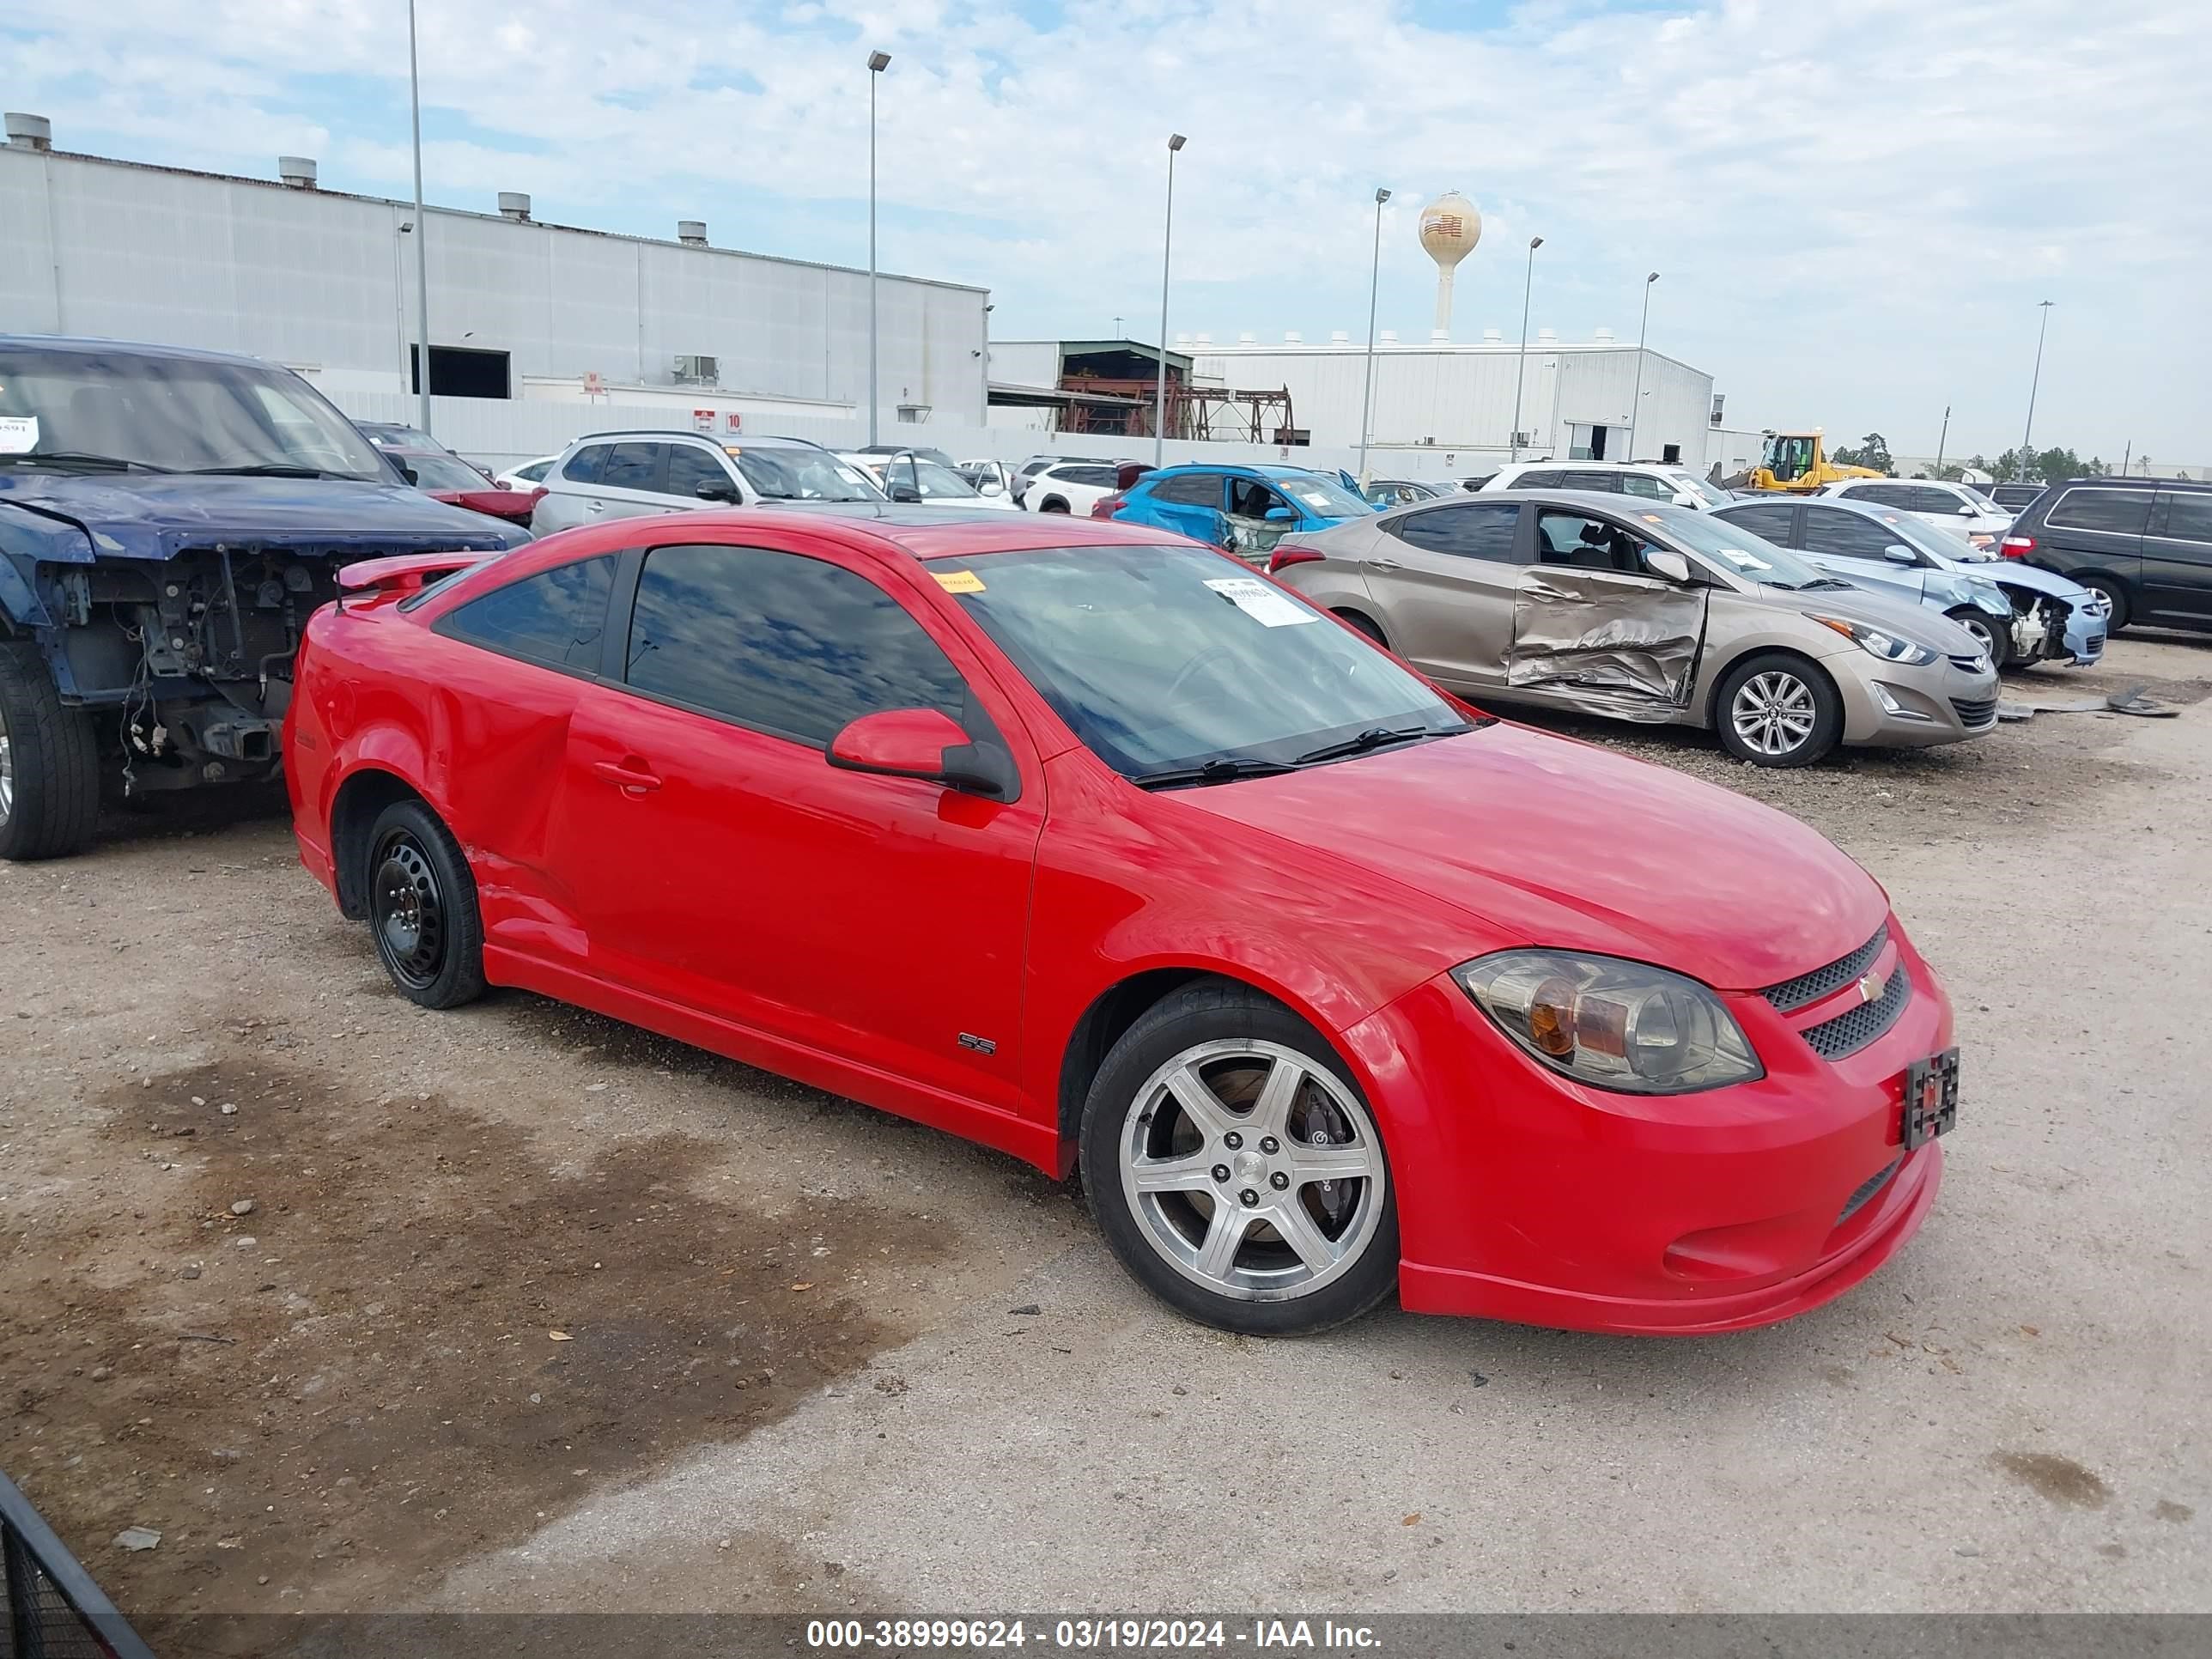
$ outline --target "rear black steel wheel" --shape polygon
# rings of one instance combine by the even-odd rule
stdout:
[[[423,1006],[444,1008],[468,1002],[483,992],[482,934],[473,879],[458,847],[441,821],[419,800],[403,800],[386,808],[371,829],[367,865],[369,921],[379,958],[400,992]]]

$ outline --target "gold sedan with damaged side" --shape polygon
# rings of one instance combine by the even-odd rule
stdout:
[[[1277,578],[1369,635],[1450,690],[1485,703],[1519,702],[1649,723],[1710,726],[1739,759],[1775,768],[1814,763],[1839,744],[1922,747],[1983,735],[1996,726],[1997,674],[1977,641],[1948,620],[1829,575],[1794,554],[1705,514],[1581,491],[1521,491],[1419,503],[1283,540],[1269,567]]]

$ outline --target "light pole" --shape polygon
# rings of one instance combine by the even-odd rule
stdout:
[[[1939,449],[1934,477],[1942,480],[1944,458],[1948,438],[1948,424],[1952,408],[1947,404],[1944,413],[1942,432],[1939,437]]]
[[[409,0],[410,95],[412,131],[417,293],[417,331],[416,375],[417,385],[420,428],[427,434],[431,430],[431,385],[427,301],[427,228],[423,199],[422,142],[415,0]]]
[[[1171,243],[1174,157],[1187,143],[1186,136],[1172,132],[1167,140],[1168,157],[1166,204],[1163,242],[1163,283],[1155,413],[1155,466],[1164,465],[1164,424],[1170,260]]]
[[[1533,283],[1533,260],[1534,252],[1542,246],[1544,239],[1540,235],[1533,237],[1529,241],[1527,270],[1524,279],[1524,310],[1518,362],[1516,368],[1516,389],[1512,428],[1510,437],[1509,461],[1517,462],[1527,346],[1530,296]]]
[[[1628,434],[1628,455],[1623,459],[1634,461],[1636,428],[1640,416],[1641,381],[1644,361],[1644,343],[1647,336],[1650,288],[1659,278],[1660,272],[1653,271],[1647,276],[1643,307],[1643,318],[1639,326],[1638,352],[1634,395],[1632,399]]]
[[[2033,462],[2030,444],[2035,400],[2039,382],[2039,369],[2048,319],[2048,312],[2054,302],[2046,300],[2040,302],[2041,319],[2039,330],[2039,340],[2020,461],[2022,479],[2026,479]]]
[[[1375,193],[1376,212],[1373,258],[1370,274],[1370,312],[1364,389],[1359,465],[1359,481],[1363,490],[1369,484],[1368,468],[1377,297],[1379,281],[1379,249],[1382,210],[1392,195],[1389,188],[1378,188]]]
[[[872,50],[866,60],[869,76],[869,315],[867,444],[876,447],[879,437],[878,275],[877,228],[877,82],[891,60],[890,53]]]

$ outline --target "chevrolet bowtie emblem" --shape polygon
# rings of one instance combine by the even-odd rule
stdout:
[[[1858,982],[1858,988],[1863,1003],[1871,1003],[1880,996],[1884,988],[1882,981],[1875,975],[1869,975],[1862,978]]]

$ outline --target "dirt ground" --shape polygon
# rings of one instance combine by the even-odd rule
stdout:
[[[2204,1371],[2203,1211],[2154,1194],[2205,1161],[2203,1112],[2157,1127],[2143,1203],[2164,1216],[2167,1345],[2116,1377],[2112,1351],[2045,1342],[2031,1320],[1949,1336],[1894,1300],[1905,1273],[1770,1343],[1627,1344],[1381,1315],[1315,1344],[1253,1344],[1183,1325],[1120,1281],[1076,1194],[995,1154],[526,994],[502,992],[460,1013],[427,1014],[390,991],[366,940],[298,866],[281,817],[205,811],[118,820],[85,858],[0,872],[0,1462],[130,1615],[469,1607],[851,1607],[902,1595],[918,1611],[1064,1587],[1048,1604],[1227,1600],[1291,1588],[1366,1606],[1715,1605],[1716,1595],[1601,1560],[1499,1565],[1498,1515],[1571,1530],[1583,1478],[1610,1501],[1663,1487],[1706,1434],[1679,1392],[1705,1390],[1716,1444],[1749,1432],[1731,1400],[1850,1443],[1838,1456],[1871,1486],[1891,1445],[1869,1376],[1911,1359],[1923,1397],[2000,1352],[2018,1403],[2062,1419],[2069,1397],[2133,1388],[2157,1441],[2133,1482],[2012,1423],[1995,1450],[1934,1468],[1964,1508],[2053,1525],[2131,1504],[2143,1536],[2106,1543],[2147,1576],[2117,1587],[2045,1561],[1983,1591],[1882,1565],[1893,1543],[1835,1516],[1801,1556],[1737,1585],[1747,1606],[2212,1606],[2200,1505],[2208,1486],[2201,1413],[2148,1407],[2169,1364]],[[2182,904],[2105,915],[2086,895],[2170,880],[2171,810],[2204,827],[2212,641],[2128,635],[2096,671],[2013,676],[2010,695],[2049,702],[2137,685],[2185,708],[2178,722],[2054,714],[1949,750],[1855,753],[1806,773],[1751,769],[1700,737],[1547,717],[1543,724],[1744,790],[1820,827],[1923,910],[1972,1034],[1989,1046],[2064,1042],[2011,1077],[2053,1079],[2071,1054],[2118,1095],[2203,1099],[2196,1051],[2073,1028],[2069,998],[2085,978],[2118,995],[2167,926],[2203,942],[2204,865]],[[1182,1419],[1213,1425],[1250,1389],[1311,1390],[1292,1435],[1259,1433],[1245,1484],[1297,1474],[1328,1514],[1405,1508],[1401,1559],[1310,1543],[1235,1577],[1178,1577],[1173,1540],[1212,1548],[1218,1476],[1126,1451]],[[2149,1224],[2091,1218],[2065,1243],[2003,1187],[2063,1194],[2092,1154],[2064,1129],[2097,1103],[2076,1085],[2027,1085],[1978,1154],[1970,1111],[1939,1218],[1982,1218],[1963,1276],[1996,1306],[2024,1263],[2069,1252],[2156,1257]],[[1424,1434],[1460,1435],[1470,1400],[1494,1413],[1485,1523],[1411,1495]],[[1808,1474],[1781,1465],[1702,1500],[1750,1536]],[[1305,1426],[1348,1409],[1386,1425],[1355,1458]],[[2041,890],[2026,850],[2063,842],[2097,866]],[[1102,1592],[1051,1539],[1066,1535],[1139,1577]],[[971,1526],[997,1540],[992,1568],[964,1579],[945,1552]],[[1557,1435],[1589,1408],[1632,1450]],[[932,1474],[976,1458],[1006,1477],[981,1487]],[[1542,1384],[1469,1394],[1518,1362]],[[131,1526],[161,1534],[142,1552],[111,1541]],[[1088,1495],[1039,1497],[1047,1468]]]

